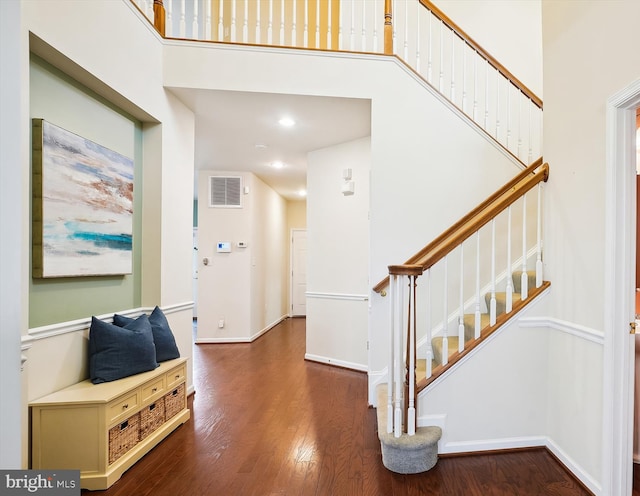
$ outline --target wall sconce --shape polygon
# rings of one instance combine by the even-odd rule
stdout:
[[[344,181],[342,187],[342,194],[345,196],[350,196],[354,194],[354,187],[355,183],[352,179],[352,172],[351,168],[343,169],[343,179]]]

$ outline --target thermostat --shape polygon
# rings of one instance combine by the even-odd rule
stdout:
[[[229,242],[218,242],[217,245],[217,252],[220,253],[227,253],[231,252],[231,243]]]

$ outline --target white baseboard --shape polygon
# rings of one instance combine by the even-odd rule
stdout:
[[[340,360],[335,359],[333,358],[320,356],[306,353],[305,356],[305,360],[307,360],[330,365],[337,366],[358,371],[364,372],[368,372],[368,369],[366,365]]]
[[[452,442],[447,442],[443,439],[439,444],[439,454],[456,454],[524,448],[545,447],[583,484],[596,495],[602,494],[602,486],[579,464],[564,452],[553,440],[546,436],[526,436],[521,437]],[[446,414],[420,417],[418,425],[434,425],[440,425],[436,422],[446,420]]]
[[[254,341],[277,325],[288,318],[288,315],[284,315],[250,337],[246,338],[232,337],[228,337],[198,338],[195,340],[195,344],[219,344],[246,343],[250,343]]]
[[[584,470],[585,469],[569,456],[551,439],[547,438],[546,446],[573,474],[577,478],[592,492],[597,496],[602,494],[602,486],[596,481]]]

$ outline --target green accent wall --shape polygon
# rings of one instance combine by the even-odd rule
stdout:
[[[29,272],[29,327],[31,328],[140,307],[141,291],[142,224],[141,220],[142,204],[142,127],[141,123],[40,58],[32,54],[30,64],[30,114],[32,118],[42,118],[56,125],[124,155],[134,158],[133,274],[120,276],[80,277],[43,279],[33,278]]]

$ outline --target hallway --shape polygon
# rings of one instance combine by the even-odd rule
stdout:
[[[305,495],[338,496],[462,495],[467,496],[590,495],[543,449],[498,454],[441,458],[435,468],[425,474],[401,475],[387,471],[381,463],[380,444],[376,434],[375,409],[366,407],[367,374],[305,361],[305,319],[287,319],[252,344],[194,345],[194,381],[196,392],[189,401],[193,418],[178,429],[127,472],[108,491],[82,494],[104,494],[110,496],[174,496],[180,494],[195,496]]]

